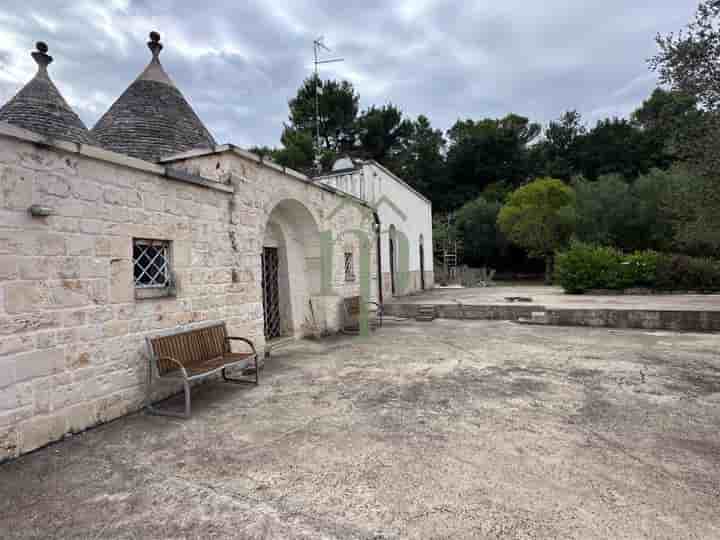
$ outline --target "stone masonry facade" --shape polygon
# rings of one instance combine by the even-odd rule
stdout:
[[[253,155],[230,148],[222,152],[183,156],[170,166],[153,164],[89,146],[49,140],[24,130],[0,123],[0,463],[58,439],[140,409],[145,401],[148,362],[144,338],[154,332],[210,320],[226,320],[231,334],[252,338],[260,352],[264,350],[262,291],[260,277],[263,233],[275,204],[286,199],[300,202],[310,212],[321,230],[339,231],[363,227],[363,214],[355,205],[346,205],[330,219],[330,211],[347,198],[276,165],[263,163]],[[166,298],[136,300],[133,279],[132,243],[134,238],[160,239],[172,242],[172,263],[176,281],[176,295]],[[320,330],[329,332],[339,329],[342,297],[359,294],[359,283],[347,283],[343,276],[343,255],[350,241],[337,235],[333,241],[333,268],[331,292],[323,300]],[[49,217],[33,217],[28,210],[34,204],[53,210]],[[175,393],[176,387],[159,388],[156,399]]]

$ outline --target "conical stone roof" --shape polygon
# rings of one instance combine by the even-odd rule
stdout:
[[[157,162],[161,157],[201,148],[212,148],[217,143],[165,71],[159,60],[159,55],[161,50],[160,35],[156,32],[151,32],[148,45],[153,55],[152,60],[143,72],[127,89],[100,119],[92,130],[92,134],[103,148],[148,161]]]
[[[44,42],[38,42],[32,56],[38,65],[38,70],[35,76],[8,102],[0,110],[0,120],[47,137],[83,144],[95,145],[94,139],[81,120],[67,103],[49,76],[47,69],[53,58],[47,54],[48,48]]]

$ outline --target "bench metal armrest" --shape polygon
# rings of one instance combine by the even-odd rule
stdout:
[[[179,361],[172,357],[166,356],[160,356],[162,357],[157,357],[156,362],[156,369],[158,369],[158,375],[159,373],[159,365],[158,365],[160,361],[169,361],[173,363],[178,365],[179,369],[184,377],[188,378],[187,372],[183,364]]]
[[[252,341],[246,338],[240,337],[235,337],[230,336],[226,337],[227,342],[228,341],[242,341],[246,343],[251,347],[253,354],[257,354],[255,347]]]

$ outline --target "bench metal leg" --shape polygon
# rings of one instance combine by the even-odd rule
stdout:
[[[150,400],[150,387],[148,390],[148,399],[147,410],[150,414],[162,416],[166,416],[189,419],[191,415],[191,396],[189,383],[186,379],[183,383],[185,402],[185,408],[184,412],[179,412],[165,409],[161,409],[153,406]]]
[[[254,369],[255,375],[254,380],[228,377],[226,373],[226,369],[224,367],[222,371],[222,376],[224,381],[229,383],[240,384],[250,384],[259,385],[259,373],[257,355],[254,355]]]

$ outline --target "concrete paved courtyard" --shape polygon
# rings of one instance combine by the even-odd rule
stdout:
[[[392,323],[368,338],[346,337],[296,343],[267,362],[260,387],[248,388],[212,383],[196,390],[193,419],[186,421],[135,414],[0,466],[0,538],[127,538],[358,538],[371,539],[400,538],[720,538],[720,335],[525,326],[507,322],[437,321],[430,323]]]
[[[510,305],[541,305],[548,308],[589,309],[662,310],[687,310],[720,311],[720,294],[630,294],[626,295],[610,294],[566,294],[562,288],[557,286],[531,285],[504,285],[500,283],[495,286],[483,288],[478,287],[468,288],[435,288],[416,295],[398,297],[392,302],[405,304],[418,303],[429,305],[461,303],[467,305],[508,305],[507,297],[527,297],[532,299],[531,303],[514,303]]]

